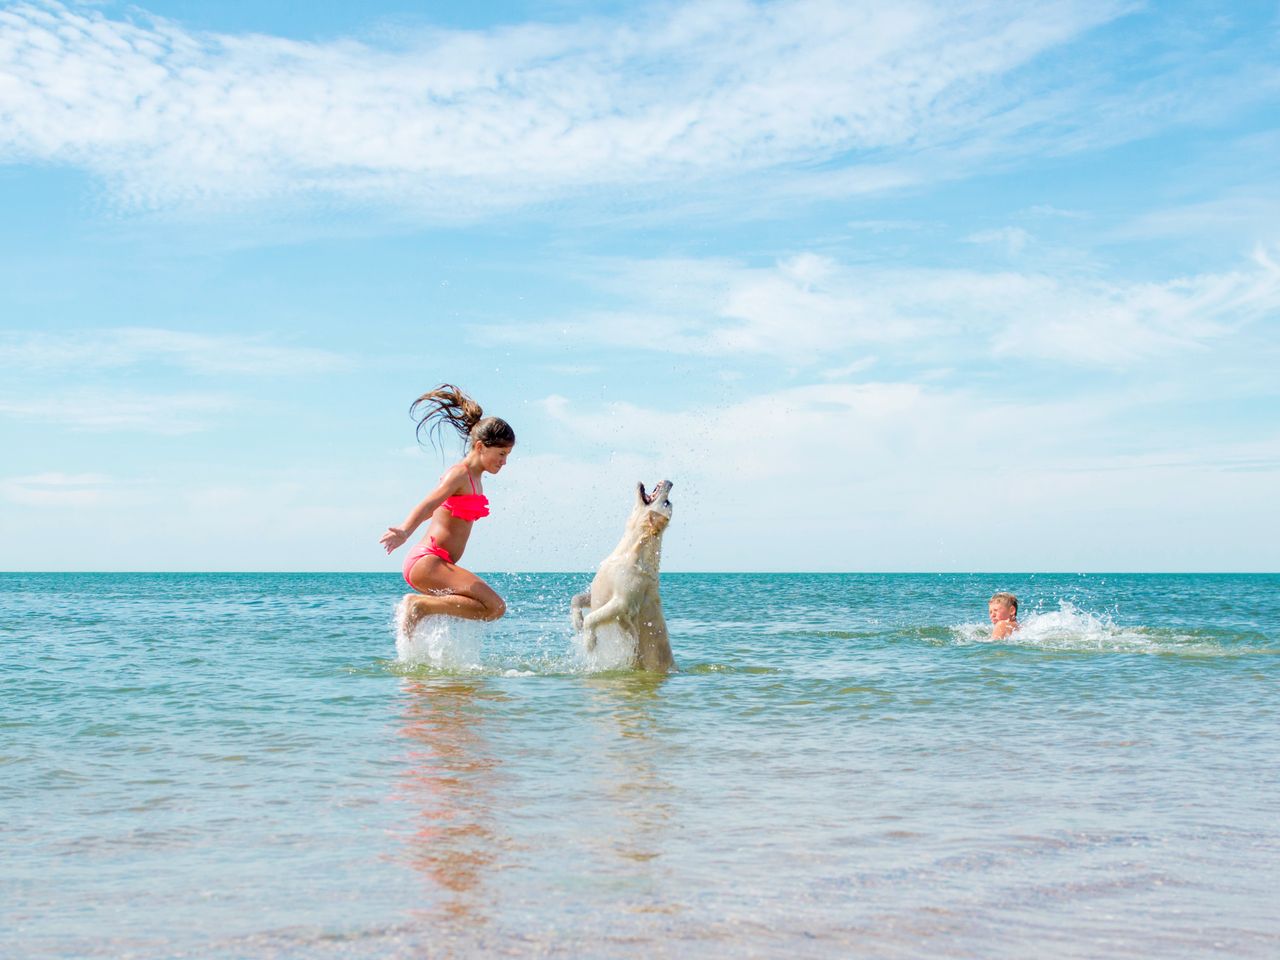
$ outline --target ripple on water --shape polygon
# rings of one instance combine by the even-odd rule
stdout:
[[[0,576],[4,828],[6,930],[19,930],[15,953],[55,956],[480,956],[538,952],[590,956],[887,956],[1274,955],[1280,943],[1271,890],[1280,814],[1270,780],[1277,726],[1280,578],[686,575],[662,579],[678,674],[595,671],[576,654],[567,601],[589,576],[494,576],[511,612],[499,623],[396,639],[392,611],[403,590],[394,575],[102,576],[70,612],[65,578]],[[991,643],[984,602],[997,587],[1017,590],[1028,613],[1012,641]]]

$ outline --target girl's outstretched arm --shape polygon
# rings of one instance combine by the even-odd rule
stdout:
[[[388,554],[401,546],[425,520],[429,518],[435,511],[457,488],[467,468],[464,464],[460,463],[450,468],[442,477],[439,485],[414,507],[402,525],[390,527],[379,539]]]

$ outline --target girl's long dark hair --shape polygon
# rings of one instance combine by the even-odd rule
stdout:
[[[442,384],[435,389],[421,395],[410,405],[410,415],[417,421],[416,434],[420,442],[423,430],[429,426],[429,434],[433,444],[437,440],[441,425],[446,423],[454,427],[468,444],[478,441],[489,447],[509,447],[515,444],[515,433],[506,421],[496,417],[484,417],[481,406],[454,384]]]

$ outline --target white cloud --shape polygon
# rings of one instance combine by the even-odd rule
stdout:
[[[876,220],[861,220],[851,221],[846,224],[848,228],[877,234],[898,231],[916,231],[924,229],[931,225],[923,221],[878,219]]]
[[[1235,271],[1174,278],[1161,282],[1105,281],[1095,277],[927,268],[903,269],[849,265],[807,253],[764,268],[726,261],[658,261],[600,264],[600,286],[633,305],[625,312],[605,312],[544,324],[498,325],[476,333],[515,342],[592,344],[652,351],[715,356],[774,357],[800,364],[854,362],[847,354],[872,346],[884,361],[947,365],[994,356],[1034,357],[1066,364],[1119,368],[1193,348],[1229,335],[1239,327],[1280,313],[1280,269],[1264,249]]]
[[[1178,238],[1224,235],[1232,236],[1249,235],[1272,237],[1280,217],[1280,196],[1273,182],[1232,189],[1223,196],[1201,202],[1152,211],[1139,216],[1113,233],[1121,239]]]
[[[32,332],[0,333],[0,369],[28,370],[103,370],[158,363],[201,375],[231,374],[288,375],[326,372],[350,365],[346,359],[332,352],[311,348],[274,346],[263,336],[220,336],[151,328],[119,328],[58,335]]]
[[[1083,212],[1060,208],[1046,204],[1032,205],[1026,212],[1029,216],[1075,220],[1088,220],[1091,216]]]
[[[1018,256],[1033,239],[1032,235],[1024,229],[1019,227],[1008,226],[975,232],[964,238],[966,242],[977,244],[991,244],[1003,246],[1008,256]]]
[[[229,398],[216,394],[142,394],[119,391],[78,390],[61,394],[17,399],[0,398],[0,415],[26,421],[55,423],[76,430],[93,432],[122,430],[171,435],[190,433],[205,429],[209,417],[235,406]]]
[[[502,474],[485,483],[495,511],[470,543],[465,562],[476,571],[591,570],[618,541],[636,482],[671,478],[676,512],[663,553],[667,570],[1274,569],[1280,533],[1270,521],[1280,463],[1280,435],[1271,433],[1234,444],[1212,434],[1114,442],[1145,397],[1092,392],[1080,402],[994,403],[972,391],[892,383],[814,385],[769,392],[721,406],[590,405],[547,397],[541,408],[569,443],[564,454],[518,451]],[[0,479],[0,498],[27,507],[63,508],[58,523],[96,531],[73,554],[47,535],[48,514],[36,509],[9,510],[0,542],[0,569],[396,569],[404,554],[383,556],[376,537],[421,496],[436,467],[432,456],[421,470],[406,470],[397,451],[379,461],[297,462],[198,479],[177,468],[128,481],[94,474],[48,474]],[[182,529],[181,538],[155,535],[165,530]]]
[[[1009,320],[993,342],[997,353],[1029,355],[1102,366],[1122,367],[1135,360],[1161,356],[1224,337],[1243,324],[1275,317],[1280,310],[1280,269],[1261,248],[1254,256],[1252,266],[1227,273],[1180,277],[1161,283],[1063,283],[1056,280],[1030,284],[1022,297],[1015,296],[1009,306],[1015,311],[1027,307],[1021,322],[1016,313],[1005,313]]]
[[[174,464],[149,464],[140,475],[113,477],[53,473],[0,480],[0,498],[23,506],[2,515],[5,536],[0,537],[0,569],[89,570],[341,570],[378,568],[382,552],[376,540],[386,525],[387,478],[365,469],[336,469],[320,462],[267,469],[251,467],[214,481]],[[50,536],[49,531],[92,530],[69,549],[65,536]],[[394,508],[402,516],[403,503]]]
[[[44,507],[89,506],[102,503],[112,482],[109,477],[99,474],[70,474],[51,472],[41,474],[0,479],[0,498],[19,505]]]
[[[404,37],[397,48],[347,40],[324,43],[194,32],[161,18],[108,19],[90,6],[19,2],[0,12],[0,150],[9,158],[83,166],[112,183],[123,203],[143,206],[326,193],[357,200],[414,202],[441,213],[463,214],[495,203],[524,202],[574,186],[715,176],[848,153],[907,150],[974,138],[983,120],[1008,106],[995,81],[1120,12],[1117,3],[1089,2],[967,7],[790,0],[772,3],[705,0],[655,8],[626,20],[524,26],[472,32],[434,30]],[[903,174],[888,167],[878,178],[903,183]],[[857,169],[832,173],[839,179],[866,175]]]
[[[207,378],[221,386],[228,375],[283,377],[313,375],[351,366],[350,361],[336,353],[308,347],[277,346],[264,336],[213,335],[140,327],[53,334],[25,331],[0,332],[0,416],[29,422],[52,423],[78,431],[122,431],[176,435],[206,430],[213,418],[241,406],[243,402],[221,391],[148,392],[126,387],[135,371],[153,374],[163,367]],[[77,389],[50,388],[53,381],[81,384]]]
[[[559,397],[546,398],[543,410],[587,450],[607,450],[608,456],[519,458],[502,478],[503,496],[522,518],[534,518],[526,551],[522,533],[504,533],[505,546],[521,564],[542,549],[542,569],[584,569],[598,562],[617,538],[635,480],[672,479],[676,514],[663,555],[673,569],[828,570],[1066,569],[1262,569],[1276,557],[1277,535],[1250,539],[1251,548],[1241,549],[1242,514],[1270,511],[1271,489],[1280,470],[1280,436],[1233,444],[1182,435],[1135,451],[1131,440],[1115,436],[1144,401],[1137,395],[1095,393],[1070,402],[994,403],[974,392],[894,383],[812,385],[767,393],[725,406],[666,410],[630,404],[585,407]]]
[[[821,371],[820,376],[825,380],[838,380],[847,378],[863,372],[875,365],[877,359],[872,356],[862,358],[840,367]]]

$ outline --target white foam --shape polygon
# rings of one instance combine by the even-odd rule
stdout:
[[[1097,615],[1081,610],[1068,601],[1059,601],[1059,610],[1042,613],[1031,613],[1022,624],[1017,634],[1019,642],[1042,646],[1059,646],[1077,649],[1152,649],[1155,645],[1152,637],[1118,626],[1109,614]]]
[[[403,628],[405,600],[395,610],[397,658],[402,662],[428,665],[433,667],[453,670],[464,669],[478,669],[480,665],[482,642],[487,625],[482,622],[441,615],[424,616],[409,633]]]
[[[1019,629],[1012,635],[1001,640],[993,640],[990,624],[965,624],[953,629],[963,641],[973,643],[994,643],[1062,650],[1088,650],[1137,653],[1154,653],[1175,650],[1186,652],[1184,638],[1163,637],[1141,627],[1118,626],[1110,614],[1097,615],[1080,609],[1067,600],[1060,600],[1058,610],[1028,613],[1021,621]]]

